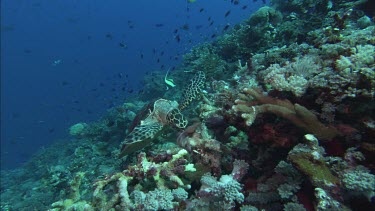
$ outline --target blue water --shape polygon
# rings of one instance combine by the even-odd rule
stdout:
[[[18,167],[40,149],[56,141],[69,138],[67,131],[70,125],[80,122],[96,121],[108,108],[123,103],[127,96],[137,93],[143,86],[141,82],[145,74],[157,70],[166,70],[182,62],[182,55],[190,51],[192,47],[200,43],[214,41],[211,34],[220,35],[224,26],[229,23],[231,27],[247,18],[263,4],[261,1],[240,1],[239,5],[234,5],[231,1],[217,0],[206,1],[200,0],[190,4],[185,0],[164,1],[146,0],[111,0],[107,1],[89,0],[2,0],[1,4],[1,169],[8,169]],[[215,22],[210,27],[209,16]],[[229,9],[230,13],[227,17],[223,16]],[[176,38],[177,33],[180,37],[180,43]],[[188,29],[181,28],[188,25]],[[178,33],[173,32],[178,28]]]

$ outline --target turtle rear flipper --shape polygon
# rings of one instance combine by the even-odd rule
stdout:
[[[151,123],[153,124],[140,125],[134,128],[134,129],[125,139],[122,143],[122,147],[121,151],[119,155],[120,158],[131,153],[139,150],[149,145],[154,138],[162,131],[163,125],[158,122]]]

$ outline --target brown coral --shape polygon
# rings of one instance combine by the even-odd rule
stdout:
[[[248,101],[238,100],[235,101],[236,105],[232,106],[233,110],[241,113],[241,117],[245,119],[248,126],[252,125],[257,115],[261,113],[272,113],[280,117],[287,119],[291,122],[298,127],[303,129],[307,132],[313,134],[321,140],[329,140],[340,134],[337,129],[331,126],[327,126],[319,121],[315,114],[314,114],[305,107],[298,104],[293,104],[287,100],[281,100],[269,97],[261,94],[260,92],[253,89],[249,89],[245,88],[242,93],[247,94],[241,98],[248,99],[248,95],[256,100],[249,102]]]

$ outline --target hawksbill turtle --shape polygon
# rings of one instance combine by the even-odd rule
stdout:
[[[173,101],[165,99],[159,99],[155,101],[153,105],[153,109],[145,119],[141,121],[139,125],[137,126],[129,133],[121,144],[121,151],[118,157],[122,157],[135,151],[137,151],[145,147],[151,143],[153,139],[160,135],[163,130],[166,126],[172,126],[176,128],[183,129],[187,126],[188,122],[181,112],[185,108],[195,99],[198,97],[201,92],[205,82],[205,75],[201,70],[195,74],[195,76],[191,79],[189,84],[184,91],[183,97],[180,103]]]

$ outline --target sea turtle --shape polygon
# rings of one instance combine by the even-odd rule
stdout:
[[[165,126],[169,125],[178,128],[182,129],[187,126],[188,122],[184,116],[182,115],[181,110],[187,107],[193,100],[199,96],[204,85],[205,77],[203,72],[199,71],[191,80],[189,85],[184,91],[183,97],[181,103],[164,99],[159,99],[155,101],[153,105],[153,109],[150,113],[144,120],[140,121],[140,124],[133,129],[127,136],[121,144],[122,148],[119,156],[122,157],[133,152],[141,149],[145,147],[150,144],[152,140],[160,134]]]

